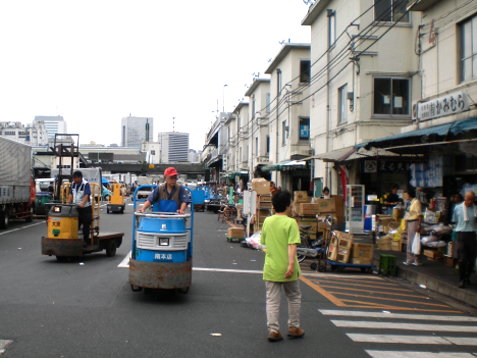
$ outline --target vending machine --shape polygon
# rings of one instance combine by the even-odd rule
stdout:
[[[346,224],[346,230],[350,233],[363,233],[365,214],[365,186],[357,184],[347,184],[346,187],[345,220]]]

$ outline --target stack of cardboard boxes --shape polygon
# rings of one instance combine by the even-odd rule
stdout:
[[[260,230],[266,217],[270,216],[272,213],[272,206],[270,190],[270,182],[265,179],[261,178],[257,178],[252,180],[252,190],[256,191],[257,195],[256,210],[254,217],[254,223],[253,232]]]
[[[317,238],[317,234],[318,224],[316,219],[317,209],[315,204],[310,203],[311,199],[308,195],[306,191],[296,191],[293,193],[292,216],[296,219],[299,226],[306,227],[310,227],[306,230],[312,240],[314,240]]]
[[[339,231],[335,231],[335,235],[332,238],[328,250],[327,259],[333,261],[341,263],[349,263],[361,265],[372,265],[374,253],[374,245],[365,243],[355,242],[354,238],[351,234]]]
[[[377,249],[384,251],[395,251],[399,252],[403,251],[403,245],[406,234],[405,233],[405,225],[399,216],[393,215],[394,216],[386,215],[376,215],[376,232],[380,235],[377,241]]]

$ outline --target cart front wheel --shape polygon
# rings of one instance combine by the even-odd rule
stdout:
[[[106,249],[106,253],[107,257],[112,257],[116,255],[116,250],[117,246],[116,245],[116,241],[112,239],[107,243]]]

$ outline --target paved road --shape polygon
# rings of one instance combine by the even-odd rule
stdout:
[[[218,221],[213,213],[197,213],[193,282],[189,294],[165,294],[154,296],[132,292],[127,282],[128,270],[121,265],[130,250],[131,210],[128,206],[128,214],[102,215],[101,229],[105,231],[125,231],[125,240],[116,257],[109,258],[103,253],[90,255],[77,262],[59,263],[54,258],[40,255],[40,238],[47,231],[44,222],[14,224],[13,230],[0,231],[0,356],[10,357],[266,357],[392,357],[395,350],[400,357],[476,357],[471,353],[477,351],[477,323],[474,318],[454,307],[435,300],[416,290],[376,276],[347,273],[337,275],[308,272],[303,279],[302,319],[306,334],[303,340],[270,343],[266,341],[264,287],[259,271],[263,263],[263,254],[225,241],[226,224]],[[419,355],[402,352],[442,352],[441,355]],[[282,323],[286,329],[286,309],[283,305]]]

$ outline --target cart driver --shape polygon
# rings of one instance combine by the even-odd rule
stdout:
[[[164,172],[164,177],[165,183],[155,188],[153,192],[148,197],[146,201],[139,211],[143,212],[153,204],[158,203],[158,212],[177,212],[180,214],[184,214],[188,204],[189,200],[186,190],[181,185],[177,184],[178,173],[175,168],[169,167]]]
[[[85,241],[85,245],[89,241],[90,229],[92,218],[92,213],[90,200],[91,192],[91,188],[89,183],[83,179],[82,171],[75,171],[73,174],[73,182],[70,188],[70,192],[68,200],[69,203],[73,203],[77,205],[79,225],[80,227],[82,224],[83,240]]]

